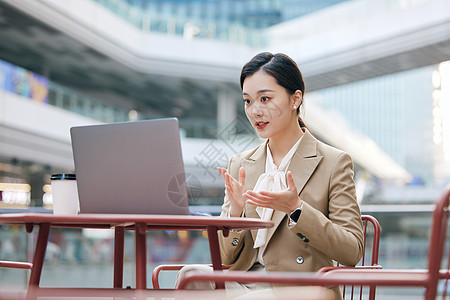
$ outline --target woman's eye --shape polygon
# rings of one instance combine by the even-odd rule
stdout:
[[[261,101],[264,102],[266,102],[271,98],[267,97],[261,97]]]
[[[247,99],[243,99],[244,103],[245,105],[246,103],[246,105],[251,103],[251,100]]]

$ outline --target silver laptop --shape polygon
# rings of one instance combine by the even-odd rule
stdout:
[[[166,118],[143,121],[72,127],[71,134],[81,213],[113,213],[136,214],[189,214],[188,199],[181,149],[178,122],[177,118]]]

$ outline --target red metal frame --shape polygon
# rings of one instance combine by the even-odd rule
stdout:
[[[126,214],[81,214],[73,216],[61,216],[44,213],[14,214],[0,214],[0,224],[9,225],[21,225],[26,226],[27,232],[31,232],[35,225],[39,226],[39,230],[33,260],[29,282],[29,291],[34,292],[39,286],[50,229],[52,227],[87,228],[115,228],[114,261],[114,277],[113,284],[114,288],[122,288],[123,282],[123,258],[124,230],[135,230],[136,258],[136,290],[146,290],[146,230],[207,230],[213,267],[218,270],[222,270],[220,251],[218,240],[217,231],[221,230],[226,233],[230,230],[238,230],[268,228],[273,226],[273,221],[263,221],[259,219],[226,218],[201,216],[171,215],[148,215]],[[15,262],[8,262],[9,265],[21,266]]]
[[[192,273],[192,275],[187,276],[180,281],[179,289],[184,289],[189,282],[198,281],[206,281],[225,282],[232,281],[244,283],[252,283],[256,282],[277,284],[284,285],[293,285],[304,286],[306,285],[319,286],[355,285],[372,286],[417,286],[419,281],[422,285],[427,281],[426,274],[419,272],[402,272],[402,270],[388,270],[384,269],[372,270],[363,270],[359,272],[354,272],[347,269],[337,270],[325,273],[320,273],[280,272],[266,272],[226,271],[228,272],[215,271],[211,274],[198,274]],[[377,271],[372,273],[369,271]]]
[[[152,285],[154,289],[160,289],[159,280],[159,275],[161,271],[178,271],[186,265],[182,264],[184,265],[174,264],[170,264],[172,265],[159,265],[156,267],[155,268],[152,273]]]
[[[31,271],[29,282],[29,286],[39,286],[41,274],[47,246],[50,228],[50,223],[43,223],[39,225],[39,229],[37,241],[34,255],[33,260],[33,267]]]
[[[185,266],[187,265],[183,264],[167,264],[165,265],[159,265],[153,270],[152,275],[152,284],[154,289],[160,289],[159,280],[159,275],[161,271],[178,271],[180,270]],[[222,265],[222,269],[225,270],[229,269],[231,267],[226,265]],[[208,266],[213,267],[211,263],[210,265]]]
[[[450,184],[443,191],[436,204],[432,218],[431,236],[429,245],[428,266],[428,270],[402,270],[380,269],[355,269],[337,268],[328,272],[320,274],[302,273],[268,273],[262,274],[255,272],[238,272],[234,271],[222,272],[215,272],[211,275],[201,274],[193,274],[182,279],[179,285],[179,289],[184,288],[189,282],[196,281],[207,281],[224,282],[228,281],[249,282],[265,282],[281,284],[298,285],[316,285],[325,286],[346,285],[377,286],[400,286],[425,287],[424,300],[433,300],[436,298],[438,282],[441,279],[447,280],[450,276],[449,268],[441,270],[440,268],[443,257],[448,223],[450,188]]]
[[[450,184],[443,193],[436,205],[433,214],[433,218],[429,251],[428,264],[428,283],[426,287],[426,293],[425,295],[426,299],[435,299],[437,291],[438,282],[440,277],[440,269],[444,251],[447,231],[449,212]],[[442,274],[448,274],[449,267],[447,264],[447,269]],[[445,276],[446,283],[447,285],[448,276]],[[448,254],[446,258],[449,258]]]
[[[22,269],[26,269],[31,270],[32,268],[32,263],[22,262],[4,261],[0,261],[0,268],[11,268]]]
[[[381,229],[380,225],[378,221],[375,217],[368,215],[362,215],[361,217],[364,222],[364,249],[366,245],[366,242],[368,223],[372,223],[373,230],[372,249],[371,266],[375,266],[378,265],[379,248]],[[365,256],[365,252],[363,255],[363,266],[365,262],[365,260],[364,262]]]
[[[114,279],[113,287],[116,288],[122,288],[123,284],[123,274],[124,252],[124,228],[122,227],[115,227],[114,248]]]

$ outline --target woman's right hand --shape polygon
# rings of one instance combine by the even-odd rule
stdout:
[[[242,194],[246,192],[245,181],[245,172],[242,166],[239,170],[239,182],[235,179],[229,174],[225,168],[218,167],[217,169],[223,177],[225,184],[227,195],[231,203],[230,212],[230,217],[239,217],[241,216],[247,199]]]

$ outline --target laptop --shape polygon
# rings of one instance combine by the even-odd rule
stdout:
[[[106,124],[74,127],[70,129],[73,153],[78,189],[81,213],[158,214],[189,215],[188,197],[181,148],[178,121],[175,117],[142,121]]]

